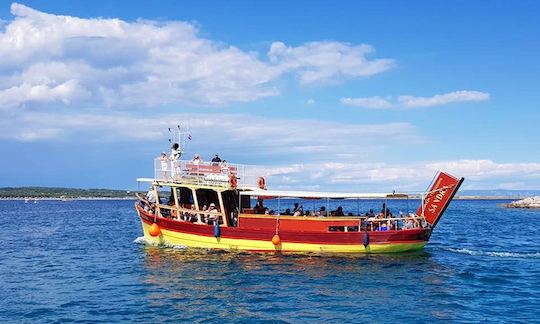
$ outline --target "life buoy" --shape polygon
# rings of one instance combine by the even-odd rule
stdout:
[[[258,180],[258,187],[261,189],[265,190],[266,188],[265,180],[264,177],[259,177]]]
[[[237,189],[237,184],[238,180],[235,174],[231,174],[229,177],[229,179],[230,187],[235,189],[236,187]]]

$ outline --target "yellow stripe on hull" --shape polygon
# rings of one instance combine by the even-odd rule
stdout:
[[[157,244],[161,244],[180,245],[190,247],[212,249],[232,250],[237,251],[243,250],[254,251],[304,252],[344,253],[392,253],[419,250],[423,248],[427,242],[397,243],[369,244],[366,249],[363,244],[353,245],[325,244],[296,243],[288,242],[283,242],[278,246],[274,246],[270,239],[267,241],[210,237],[184,233],[161,229],[160,235],[156,237],[151,236],[148,231],[150,226],[142,221],[145,239],[149,242]]]

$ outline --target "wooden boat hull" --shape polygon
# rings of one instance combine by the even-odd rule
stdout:
[[[320,233],[298,232],[279,232],[281,244],[275,245],[271,242],[275,232],[266,230],[245,229],[233,227],[222,227],[220,237],[214,237],[214,227],[205,225],[157,217],[137,208],[141,221],[145,239],[149,242],[157,244],[176,245],[198,248],[240,251],[297,253],[313,252],[318,253],[394,253],[420,250],[427,244],[431,230],[427,229],[417,229],[393,231],[368,231],[369,243],[364,247],[365,232],[334,232]],[[150,235],[150,227],[154,222],[160,227],[159,235],[155,236]]]

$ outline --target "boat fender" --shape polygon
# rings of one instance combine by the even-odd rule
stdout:
[[[159,235],[160,235],[160,230],[159,226],[155,223],[153,223],[150,227],[148,231],[151,236],[155,237]]]
[[[219,222],[216,221],[214,228],[214,236],[217,238],[219,238],[221,234],[219,223]]]
[[[275,234],[272,238],[272,240],[271,240],[274,245],[277,246],[281,244],[281,240],[279,235],[277,234]]]
[[[236,189],[237,187],[238,180],[235,174],[231,174],[229,177],[229,183],[231,188]]]
[[[261,177],[258,178],[258,187],[261,189],[266,190],[266,187],[265,178],[261,176]]]
[[[367,247],[369,244],[369,234],[366,230],[366,232],[364,232],[363,243],[364,247]]]

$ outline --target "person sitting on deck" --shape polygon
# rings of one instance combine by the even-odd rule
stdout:
[[[304,214],[304,216],[308,217],[311,216],[311,213],[308,209]]]
[[[294,208],[293,212],[296,213],[298,211],[300,211],[301,215],[303,213],[303,209],[302,205],[300,205],[297,203],[294,204]]]
[[[334,216],[345,216],[343,210],[343,209],[340,205],[333,213]]]
[[[208,213],[210,213],[210,215],[208,215],[208,224],[210,225],[214,225],[218,218],[218,216],[213,214],[219,213],[217,212],[219,211],[215,208],[215,204],[213,203],[209,204]]]
[[[381,213],[383,216],[383,217],[387,218],[391,218],[392,216],[392,215],[391,211],[387,208],[386,203],[383,203],[381,211]]]
[[[290,216],[291,214],[291,210],[288,208],[287,208],[284,213],[283,215],[287,215]]]
[[[258,198],[257,203],[253,209],[254,214],[264,214],[265,210],[264,206],[263,205],[263,200]]]
[[[318,216],[319,216],[323,217],[328,216],[328,212],[326,210],[325,206],[321,206],[319,211],[318,212]]]
[[[303,214],[304,213],[300,210],[298,210],[294,212],[293,215],[294,216],[302,216]]]
[[[386,231],[388,230],[388,226],[386,222],[381,222],[381,223],[378,230],[381,231]]]
[[[366,212],[365,216],[369,218],[373,217],[374,218],[376,216],[373,210],[374,209],[370,209],[369,212]]]
[[[153,212],[157,199],[156,194],[152,187],[150,187],[150,189],[147,193],[145,197],[149,205],[145,206],[145,210]]]

